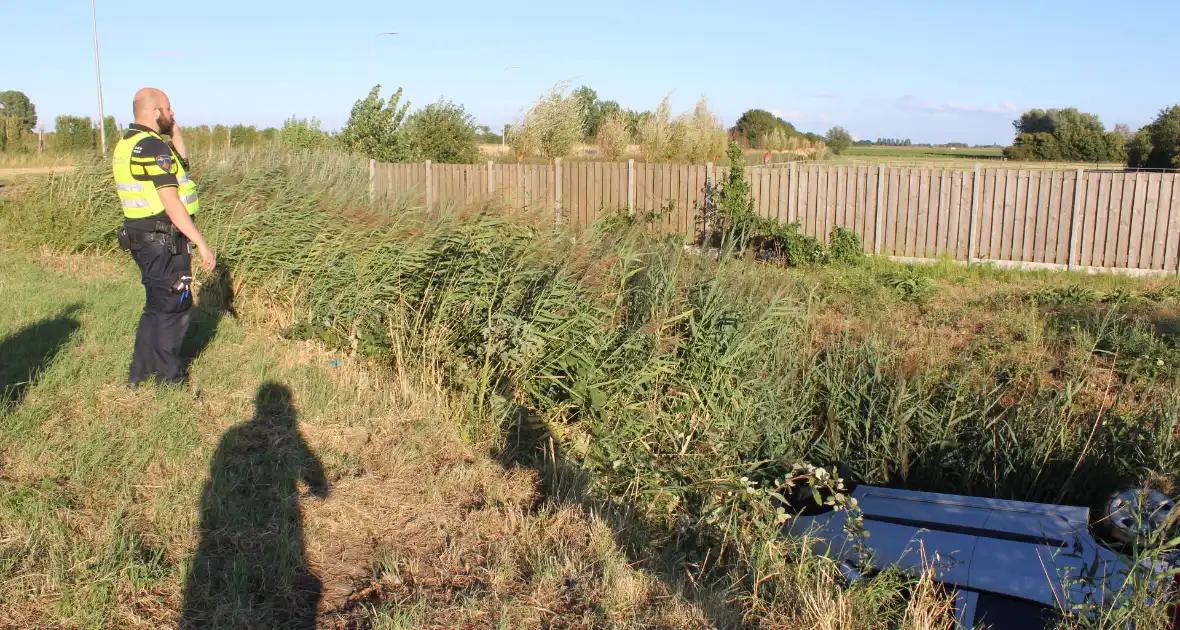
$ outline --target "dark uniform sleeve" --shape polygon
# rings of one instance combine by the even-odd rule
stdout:
[[[133,149],[131,159],[133,177],[138,180],[151,182],[156,189],[179,186],[177,177],[178,169],[177,158],[168,145],[161,139],[149,136],[140,140]]]
[[[179,154],[175,147],[171,141],[169,141],[168,145],[172,150],[175,156],[179,159],[181,167],[188,171],[190,167],[187,159]]]

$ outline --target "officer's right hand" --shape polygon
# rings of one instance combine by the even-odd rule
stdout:
[[[216,258],[214,253],[208,246],[198,246],[198,252],[201,258],[201,267],[207,271],[210,271],[214,269],[216,262]]]

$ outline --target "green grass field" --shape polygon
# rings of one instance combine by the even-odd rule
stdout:
[[[915,146],[905,147],[865,146],[852,146],[843,153],[847,156],[860,156],[880,158],[909,158],[913,159],[924,158],[953,158],[969,160],[999,160],[1003,155],[1001,147],[972,148],[926,147]]]
[[[1150,480],[1174,489],[1180,467],[1180,281],[1012,272],[947,264],[911,267],[878,260],[829,267],[789,268],[737,259],[715,263],[618,216],[588,230],[552,227],[539,218],[483,209],[368,206],[365,164],[334,154],[239,153],[219,163],[195,159],[202,197],[201,223],[227,269],[239,318],[219,315],[225,284],[200,276],[200,314],[191,342],[194,388],[127,390],[123,385],[142,292],[130,260],[112,248],[117,202],[108,191],[108,167],[86,164],[51,183],[23,183],[0,199],[0,293],[0,330],[6,403],[0,414],[0,627],[152,628],[177,626],[367,628],[592,628],[937,628],[946,600],[890,572],[849,590],[838,588],[834,568],[781,536],[768,493],[780,489],[787,459],[847,463],[865,483],[1084,506],[1120,484]],[[1163,610],[1138,603],[1090,622],[1070,617],[1066,626],[1097,628],[1126,615],[1158,628]]]

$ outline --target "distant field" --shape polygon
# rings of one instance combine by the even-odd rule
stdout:
[[[945,147],[922,147],[918,146],[904,147],[870,146],[853,146],[844,152],[845,156],[886,157],[893,157],[913,159],[926,157],[937,158],[945,158],[949,157],[975,160],[988,159],[999,159],[1003,156],[1001,147],[964,148],[960,149]]]

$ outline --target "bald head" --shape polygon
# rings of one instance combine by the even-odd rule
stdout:
[[[147,126],[161,133],[167,134],[171,131],[173,123],[173,113],[171,108],[170,101],[164,92],[155,88],[141,88],[135,95],[133,102],[134,119],[137,124]]]

